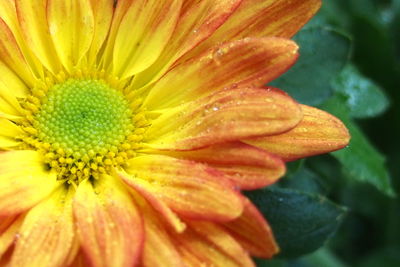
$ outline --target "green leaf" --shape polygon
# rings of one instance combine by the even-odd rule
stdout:
[[[304,166],[295,173],[291,175],[288,175],[279,181],[277,185],[282,188],[287,188],[299,190],[305,192],[311,193],[326,194],[326,187],[321,178],[315,173],[309,169]]]
[[[283,258],[291,258],[296,257],[313,252],[324,244],[336,231],[346,210],[323,197],[319,195],[302,192],[296,190],[279,188],[265,188],[263,189],[254,191],[247,193],[249,197],[260,210],[269,222],[273,230],[273,232],[280,247],[281,251],[278,257]]]
[[[294,39],[300,46],[300,57],[297,63],[286,73],[270,84],[287,92],[298,101],[305,104],[312,105],[320,104],[332,95],[332,90],[329,85],[332,79],[337,76],[347,62],[349,57],[350,45],[350,40],[345,36],[335,31],[319,27],[315,28],[309,28],[302,31],[296,35]]]
[[[341,73],[332,83],[333,88],[347,97],[346,103],[350,110],[350,116],[357,118],[365,118],[377,116],[385,111],[389,105],[389,101],[382,89],[373,82],[362,75],[354,65],[348,64]]]
[[[344,174],[351,179],[358,181],[370,183],[389,196],[394,196],[395,194],[393,190],[388,172],[385,163],[385,159],[382,154],[377,151],[372,145],[356,124],[350,119],[348,114],[349,112],[346,103],[347,99],[343,96],[338,94],[337,96],[333,97],[323,105],[322,109],[326,110],[340,118],[348,128],[351,136],[351,140],[349,145],[347,148],[331,153],[335,158],[339,160],[343,167]]]

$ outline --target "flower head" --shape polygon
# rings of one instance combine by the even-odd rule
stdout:
[[[282,91],[264,85],[280,75],[294,63],[298,55],[298,46],[288,39],[319,9],[320,0],[285,1],[281,0],[206,0],[200,1],[182,0],[81,0],[2,0],[0,8],[0,263],[15,266],[78,266],[87,262],[94,266],[253,266],[250,256],[271,257],[279,251],[269,226],[253,205],[239,192],[271,185],[285,173],[284,162],[341,148],[347,144],[349,137],[346,129],[338,119],[320,110],[299,104]]]

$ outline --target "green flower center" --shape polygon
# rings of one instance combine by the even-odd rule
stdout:
[[[103,154],[109,151],[117,152],[118,148],[124,141],[129,134],[133,131],[134,127],[132,123],[132,111],[122,93],[110,87],[103,81],[87,79],[85,80],[69,79],[62,83],[54,85],[48,92],[46,98],[42,100],[42,104],[39,111],[35,116],[34,126],[38,131],[38,138],[44,142],[50,143],[55,148],[62,148],[68,154],[72,154],[75,159],[87,158],[91,158],[97,154]]]

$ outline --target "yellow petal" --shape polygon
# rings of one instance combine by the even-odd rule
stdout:
[[[0,148],[5,148],[18,146],[21,143],[18,141],[14,138],[24,133],[23,130],[14,123],[4,118],[0,118],[0,129],[2,129],[0,133]]]
[[[28,209],[35,205],[50,194],[59,184],[56,179],[56,174],[52,173],[45,169],[40,153],[35,151],[21,150],[16,151],[0,152],[0,216],[16,214]]]
[[[16,7],[19,21],[24,38],[28,46],[35,54],[46,68],[54,74],[58,73],[60,71],[61,67],[57,54],[53,45],[48,27],[48,23],[46,15],[46,1],[19,0],[15,0]]]
[[[28,88],[26,86],[14,72],[7,67],[8,66],[1,61],[0,62],[0,95],[4,98],[10,101],[9,98],[11,96],[22,98],[26,98],[29,92]]]
[[[94,32],[92,44],[89,53],[89,62],[94,62],[96,59],[98,53],[102,46],[105,41],[110,29],[114,10],[114,0],[90,0],[93,12],[94,20]]]
[[[75,190],[61,187],[45,200],[30,210],[27,214],[19,231],[19,236],[12,256],[11,265],[20,267],[41,266],[66,266],[70,264],[67,261],[69,253],[73,246],[75,238],[72,208],[72,196]]]
[[[144,240],[142,221],[139,213],[130,196],[124,186],[116,178],[105,175],[96,180],[93,186],[90,181],[86,180],[80,183],[74,199],[74,213],[76,220],[77,229],[82,248],[89,259],[92,266],[99,267],[99,266],[110,267],[134,266],[138,263]]]
[[[329,152],[343,148],[349,143],[350,137],[349,133],[344,124],[337,118],[323,111],[309,106],[301,105],[304,117],[303,118],[298,125],[289,131],[282,134],[245,140],[245,142],[264,149],[279,156],[288,161],[295,160],[301,158]]]
[[[47,0],[47,16],[50,34],[59,57],[62,63],[67,70],[71,71],[73,66],[76,66],[85,55],[91,46],[94,33],[94,18],[90,0],[67,0],[63,1],[55,0]]]
[[[118,32],[115,40],[113,58],[113,74],[122,78],[126,78],[142,71],[148,67],[157,59],[168,42],[177,22],[182,2],[182,0],[166,0],[162,1],[156,0],[137,0],[132,2],[128,9],[119,26]]]

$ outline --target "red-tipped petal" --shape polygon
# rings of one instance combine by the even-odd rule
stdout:
[[[229,41],[236,40],[247,37],[259,37],[272,36],[290,38],[301,29],[318,10],[321,5],[321,0],[294,0],[290,1],[284,0],[243,0],[240,6],[226,22],[209,38],[188,55],[192,56],[212,47],[222,41]]]
[[[271,230],[268,224],[264,218],[259,212],[255,206],[246,198],[244,198],[245,207],[242,215],[237,219],[230,222],[225,223],[224,225],[229,231],[248,252],[252,255],[258,257],[266,258],[270,258],[274,255],[279,252],[279,249],[274,238]]]
[[[144,267],[163,266],[183,267],[184,266],[180,256],[176,250],[174,245],[168,233],[169,228],[160,217],[158,211],[152,208],[150,204],[137,193],[132,192],[144,221],[145,238],[146,238],[144,245],[142,257],[142,264]]]
[[[223,174],[205,165],[194,162],[176,159],[172,157],[153,155],[135,157],[128,162],[128,166],[125,168],[128,174],[120,173],[120,177],[128,184],[138,191],[146,191],[153,194],[163,201],[173,210],[186,217],[219,221],[224,221],[231,220],[239,216],[242,211],[242,203],[238,193],[233,190],[231,185]]]
[[[303,118],[300,123],[289,131],[282,134],[245,140],[245,142],[264,149],[281,157],[287,161],[295,160],[301,158],[329,152],[343,148],[349,143],[350,137],[349,133],[345,126],[340,120],[326,112],[309,106],[301,105],[303,112]]]
[[[167,45],[162,53],[155,63],[149,68],[135,77],[134,83],[136,87],[142,86],[150,81],[158,79],[177,59],[200,43],[215,32],[215,30],[223,24],[226,20],[236,9],[243,0],[221,0],[217,1],[213,0],[205,0],[201,1],[193,0],[185,0],[179,17],[177,25]]]
[[[294,100],[284,93],[276,89],[240,88],[235,89],[223,90],[211,95],[183,105],[173,110],[169,110],[155,120],[149,129],[146,134],[148,146],[156,149],[167,150],[190,150],[225,142],[233,141],[252,136],[272,135],[284,132],[294,127],[301,119],[302,115],[300,107]]]
[[[79,184],[74,200],[73,207],[78,234],[82,248],[89,259],[91,264],[96,267],[124,267],[133,266],[138,263],[141,254],[144,238],[142,220],[138,211],[132,199],[123,184],[114,177],[103,175],[92,184],[90,181],[86,180]]]
[[[148,109],[153,110],[177,106],[179,103],[190,101],[209,94],[224,88],[232,88],[240,86],[262,86],[266,83],[276,78],[284,72],[294,63],[298,56],[298,47],[293,41],[280,38],[248,38],[220,45],[207,51],[199,56],[181,64],[170,71],[151,87],[150,92],[145,100],[145,104]]]
[[[247,190],[259,188],[272,184],[285,173],[285,166],[282,160],[278,157],[261,149],[239,142],[231,142],[207,147],[202,149],[187,151],[176,151],[166,152],[167,154],[184,159],[194,160],[200,162],[205,163],[222,172],[234,183],[236,187]]]

